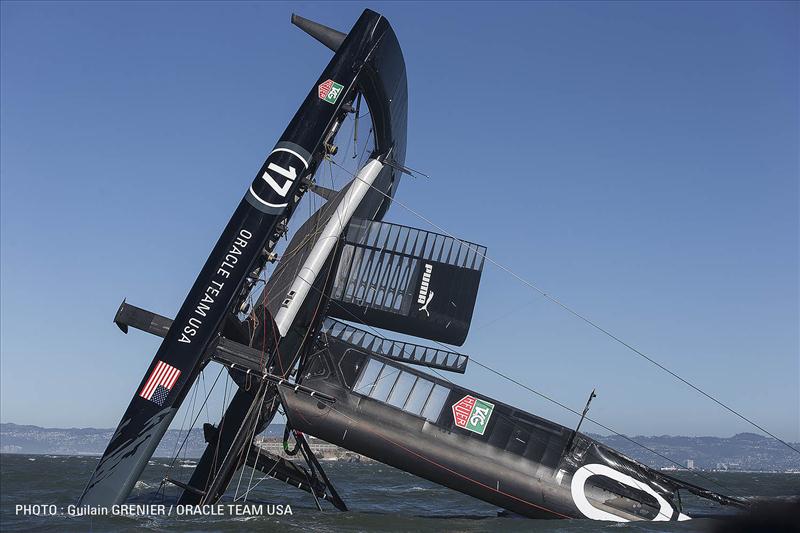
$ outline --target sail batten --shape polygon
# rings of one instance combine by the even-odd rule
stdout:
[[[441,349],[406,342],[387,339],[370,332],[362,330],[352,325],[327,317],[323,322],[319,332],[320,338],[326,342],[339,341],[347,345],[342,349],[358,348],[367,353],[395,361],[464,374],[469,359],[467,355]]]

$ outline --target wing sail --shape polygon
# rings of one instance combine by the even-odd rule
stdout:
[[[390,223],[354,219],[346,232],[332,292],[329,316],[455,345],[462,345],[468,333],[477,296],[486,250],[483,246],[423,230]]]

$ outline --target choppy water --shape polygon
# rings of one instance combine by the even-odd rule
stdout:
[[[42,456],[0,455],[0,528],[4,531],[131,531],[142,528],[154,531],[365,531],[516,531],[581,532],[596,531],[623,532],[665,531],[686,532],[706,531],[718,525],[718,519],[702,518],[680,523],[601,523],[584,520],[535,520],[497,517],[497,508],[389,467],[375,464],[325,463],[326,470],[352,511],[341,514],[323,501],[324,512],[318,512],[308,494],[271,479],[262,480],[248,495],[247,502],[291,505],[292,516],[211,516],[189,517],[146,516],[142,517],[114,516],[107,517],[27,516],[15,514],[16,504],[52,504],[61,509],[75,503],[96,463],[97,457]],[[708,475],[730,489],[729,493],[741,496],[789,499],[800,494],[800,474],[767,474],[715,473]],[[170,470],[169,459],[153,459],[134,490],[133,499],[138,502],[162,503],[162,495],[155,493],[163,476],[186,480],[194,461],[177,461]],[[689,515],[720,513],[719,508],[688,496],[683,502]],[[250,470],[246,470],[239,486],[239,496],[243,493],[250,482]],[[224,501],[232,502],[239,479],[237,475]],[[167,504],[176,497],[178,489],[172,488],[166,494]],[[253,476],[253,485],[261,478],[257,472]]]

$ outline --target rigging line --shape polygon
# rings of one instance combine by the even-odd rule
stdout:
[[[185,428],[185,422],[188,414],[189,415],[194,417],[197,397],[199,390],[199,386],[196,380],[192,388],[192,399],[187,406],[191,405],[191,415],[190,414],[190,409],[187,408],[180,429],[176,438],[175,446],[176,448]],[[182,446],[173,454],[171,463],[166,469],[161,482],[163,487],[167,475],[173,468],[175,463],[182,450]],[[190,426],[186,433],[186,437],[188,438],[192,428]],[[164,497],[166,493],[166,488],[164,491]],[[201,376],[204,370],[201,370]],[[184,455],[183,459],[185,459],[185,451]]]
[[[215,386],[225,367],[224,365],[220,365],[220,370],[211,386],[211,388],[208,393],[196,416],[194,418],[184,438],[178,451],[179,454],[183,449],[191,433],[191,429],[193,429],[199,417],[202,413],[202,409],[208,401],[210,395],[213,391]],[[177,457],[173,457],[173,460],[169,468],[172,468]]]
[[[371,116],[370,111],[368,111],[362,115],[356,115],[354,122],[354,128],[351,129],[357,129],[357,124],[356,120],[360,120],[360,119],[365,117],[370,116],[370,126],[367,135],[365,136],[364,143],[359,156],[354,153],[354,157],[351,159],[358,159],[358,163],[360,164],[366,151],[368,146],[372,144],[374,149],[374,144],[375,140],[373,135],[374,127],[374,121]],[[357,149],[357,146],[353,147]]]
[[[268,472],[264,472],[265,475],[259,479],[256,483],[251,486],[249,486],[242,496],[238,498],[234,497],[233,502],[235,502],[244,499],[245,502],[247,497],[251,491],[255,490],[262,481],[271,476],[272,472],[277,468],[278,463],[276,460],[271,467]],[[256,463],[260,455],[261,448],[259,446],[259,456],[257,456]],[[252,475],[251,480],[252,482]]]
[[[336,190],[335,180],[333,170],[333,166],[329,162],[327,166],[329,178],[331,183],[331,189]]]
[[[415,173],[428,179],[432,178],[429,175],[420,171],[407,166],[401,166],[387,160],[387,164],[391,167],[401,172],[403,172],[416,179]]]
[[[207,397],[209,396],[206,386],[204,370],[206,370],[204,368],[202,372],[201,370],[201,377],[203,385],[204,391],[205,392]],[[210,414],[209,411],[207,403],[205,404],[206,416],[209,422],[211,422]],[[202,411],[202,406],[201,409]]]
[[[157,496],[164,489],[167,475],[174,467],[175,462],[185,445],[197,420],[202,413],[203,408],[207,403],[210,396],[225,366],[221,366],[220,371],[216,377],[201,406],[188,429],[179,449],[173,452],[172,460],[165,470],[164,475],[154,496]],[[198,388],[195,383],[193,386],[194,393],[192,402],[192,413],[194,416],[194,407],[196,404],[196,396]],[[184,427],[185,422],[188,412],[187,408],[178,436],[176,438],[176,446]],[[165,497],[166,489],[162,495],[162,499]],[[201,373],[205,370],[204,368]],[[185,451],[184,458],[185,460]]]
[[[276,470],[278,465],[278,461],[274,461],[272,467],[266,472],[262,471],[265,475],[258,479],[257,482],[247,489],[247,491],[238,499],[240,500],[244,498],[245,501],[250,492],[256,489],[265,479],[269,478],[273,478],[279,481],[279,478],[272,476],[272,472]],[[277,410],[278,413],[285,417],[285,413],[279,407]],[[238,501],[237,499],[233,499],[234,502]],[[260,446],[259,448],[259,454],[260,452]]]
[[[541,295],[533,297],[535,298],[519,305],[497,316],[492,319],[480,324],[471,327],[471,331],[483,329],[499,321],[500,320],[517,313],[521,310],[531,305],[540,301]]]
[[[191,405],[191,416],[195,415],[196,404],[197,398],[199,391],[199,386],[198,379],[196,379],[194,385],[195,393],[194,393]],[[183,452],[182,461],[186,459],[186,449],[180,449],[179,453]],[[201,415],[204,404],[205,405],[205,401],[204,403],[197,412],[197,419]],[[190,427],[187,431],[187,438],[190,433],[192,428]],[[204,367],[200,373],[201,375],[204,371]],[[206,398],[208,395],[206,392]]]
[[[253,432],[257,431],[261,410],[263,403],[261,395],[266,392],[266,388],[262,382],[254,398],[254,402],[259,402],[258,410],[256,414],[256,418],[253,424]],[[234,495],[234,500],[238,494],[244,470],[245,468],[241,468],[240,475]],[[237,462],[242,459],[242,454],[244,453],[244,449],[239,451]],[[244,458],[243,465],[245,465],[248,457],[249,457],[249,445],[248,447],[247,454]],[[254,434],[253,437],[247,439],[249,443],[255,438]],[[251,433],[248,429],[247,434]]]
[[[212,465],[206,477],[204,487],[208,487],[212,479],[212,474],[218,463],[217,462],[219,458],[219,444],[222,437],[222,433],[224,430],[226,408],[228,404],[227,399],[228,390],[231,378],[230,373],[226,373],[224,393],[223,396],[223,401],[221,405],[220,423],[218,428],[216,441],[214,445],[214,452],[212,461]],[[222,368],[227,368],[223,363]]]
[[[459,238],[402,202],[369,184],[367,184],[385,196],[446,235],[463,243],[485,259],[512,276],[525,285],[539,293],[545,298],[592,327],[669,374],[731,413],[784,445],[800,455],[800,450],[774,434],[752,420],[658,362],[589,318],[583,315],[537,286],[488,256],[477,248]],[[357,180],[361,178],[354,174]]]
[[[267,314],[266,301],[262,306],[262,329],[261,354],[259,360],[259,368],[264,372],[268,358],[266,353],[267,349],[267,335],[268,331],[267,326]],[[265,267],[264,272],[264,288],[262,289],[262,293],[267,290],[267,284],[269,279]],[[253,333],[250,343],[251,347],[255,337],[257,325],[254,320]],[[255,318],[257,308],[253,306],[253,315]]]
[[[358,126],[359,115],[362,97],[360,91],[357,96],[356,106],[354,111],[353,132],[352,138],[354,150],[353,159],[357,158],[358,154],[357,140]]]
[[[353,128],[352,126],[347,129],[349,130],[347,143],[344,149],[341,153],[345,157],[349,152],[349,150],[354,138],[353,132]],[[349,113],[343,120],[342,126],[346,122],[353,123],[349,119]],[[340,133],[343,133],[343,128],[340,126],[339,130],[336,136],[330,141],[334,141],[336,137],[338,137]]]
[[[247,497],[249,494],[253,485],[253,479],[255,471],[255,468],[251,468],[251,474],[249,479],[247,488],[244,493],[243,501],[247,502]],[[257,454],[255,460],[255,464],[257,464],[260,457],[260,453],[261,449],[259,446],[256,446],[257,450]],[[245,465],[243,465],[242,470],[244,470],[244,466],[246,466],[246,462],[249,457],[249,449],[248,451],[248,456],[245,461]],[[252,439],[255,440],[256,436]]]
[[[252,444],[257,434],[261,416],[261,412],[268,387],[262,385],[263,397],[259,397],[260,395],[256,395],[256,400],[259,404],[252,430],[252,436],[248,437],[248,442]],[[248,445],[246,454],[243,461],[239,479],[234,495],[234,502],[239,492],[240,485],[247,461],[249,457],[251,447]],[[248,488],[252,483],[252,473],[255,471],[251,469],[251,476],[248,482]]]
[[[360,170],[364,163],[364,158],[367,152],[367,148],[371,145],[374,151],[374,141],[373,128],[371,125],[366,139],[360,153],[357,157],[357,161],[355,163],[356,168]],[[354,175],[352,171],[338,163],[335,164],[343,169],[347,174]],[[333,184],[333,173],[332,166],[329,165],[332,184]],[[326,158],[332,163],[334,162],[334,158],[327,154]],[[335,186],[333,186],[334,190]]]
[[[189,413],[189,409],[188,408],[184,410],[184,415],[178,435],[175,440],[173,451],[170,457],[176,457],[179,452],[178,445],[180,441],[180,436],[185,428],[186,421],[188,417]],[[195,390],[192,396],[196,395],[196,388]],[[165,471],[168,472],[172,465]]]
[[[270,474],[266,474],[257,480],[253,485],[253,486],[248,488],[246,492],[242,493],[244,494],[238,498],[233,500],[234,503],[243,499],[246,501],[247,496],[260,485],[261,482],[268,478],[272,478],[271,473],[276,468],[277,464],[276,462],[273,467],[270,468]]]
[[[165,486],[165,480],[170,471],[173,467],[175,460],[180,452],[178,445],[180,441],[180,437],[184,430],[189,413],[188,404],[194,402],[194,400],[191,402],[187,403],[187,407],[184,411],[184,416],[177,436],[176,436],[172,454],[170,456],[174,460],[168,465],[164,465],[165,467],[160,484],[156,492],[150,497],[149,502],[153,502],[155,497],[161,494],[163,499],[165,497],[166,489],[162,494],[162,490]],[[193,399],[195,398],[197,391],[197,387],[192,387]]]
[[[582,413],[522,383],[472,358],[472,361],[479,366],[517,385],[530,392],[567,410],[574,414],[581,416]],[[611,428],[586,415],[584,419],[613,434],[671,463],[676,466],[683,468],[684,465],[637,441],[625,435],[618,432]],[[718,482],[712,478],[703,475],[696,471],[692,470],[692,474],[713,484],[727,491],[735,493],[740,492]]]
[[[357,159],[356,164],[359,169],[365,153],[370,144],[374,146],[374,142],[370,143],[372,137],[373,129],[371,124],[363,146],[359,156],[357,146],[354,142],[354,137],[353,133],[357,126],[357,119],[369,116],[369,111],[363,115],[358,116],[352,121],[345,119],[352,125],[349,129],[348,141],[344,150],[339,152],[344,163],[348,161],[347,156],[352,143],[354,146],[354,156],[350,159]],[[329,164],[329,175],[332,189],[336,190],[335,180],[332,167]],[[340,127],[336,136],[337,137],[344,133],[344,127]],[[333,159],[333,156],[326,154],[325,159]]]
[[[259,406],[251,437],[248,439],[250,444],[253,445],[259,431],[260,422],[262,410],[266,401],[266,397],[270,387],[268,385],[264,387],[262,398],[259,401]],[[248,446],[247,452],[241,467],[242,474],[247,465],[247,461],[251,450],[251,446]],[[251,475],[248,484],[248,489],[252,484],[253,474],[255,470],[251,468]],[[260,447],[257,452],[256,461],[260,455]],[[236,491],[238,494],[238,486]],[[241,480],[241,473],[240,475],[240,482]],[[246,490],[245,492],[250,492]]]
[[[339,206],[347,200],[347,193],[345,193],[345,196],[341,199],[337,205],[333,206],[334,210],[334,215],[336,215],[339,222],[339,226],[342,230],[343,228],[342,222],[341,218],[341,214],[339,212]],[[332,183],[333,181],[333,166],[329,160],[327,165],[331,178]],[[320,228],[320,233],[322,232],[324,227],[320,224],[321,230]]]

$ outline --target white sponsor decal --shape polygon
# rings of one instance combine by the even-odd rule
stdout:
[[[286,178],[286,180],[283,185],[279,185],[270,174],[266,171],[262,175],[262,177],[273,190],[281,196],[285,197],[294,181],[296,179],[297,173],[295,167],[290,165],[288,170],[271,162],[268,166],[267,170],[275,172]]]
[[[297,179],[297,170],[294,166],[290,165],[286,168],[280,166],[273,162],[270,162],[266,170],[262,173],[261,177],[278,196],[284,199]],[[274,204],[266,201],[257,195],[251,184],[250,192],[258,201],[269,207],[276,208],[286,207],[289,203]],[[272,153],[279,152],[286,152],[299,159],[306,170],[309,164],[295,151],[283,147],[274,149]],[[281,185],[276,178],[283,182]],[[282,181],[278,176],[283,177]]]
[[[193,314],[188,320],[181,333],[178,342],[189,344],[202,326],[204,321],[230,277],[245,249],[253,236],[252,232],[243,228],[239,232],[229,248],[227,253],[205,291],[202,298],[195,307]]]
[[[426,263],[424,273],[423,271],[422,280],[418,295],[417,303],[423,305],[417,310],[421,311],[425,311],[427,316],[431,316],[428,310],[428,306],[434,297],[434,292],[429,290],[432,271],[432,265]]]
[[[647,484],[639,481],[630,476],[617,471],[605,465],[597,464],[589,464],[578,469],[573,476],[571,483],[571,495],[576,506],[583,515],[590,519],[620,522],[628,522],[628,519],[594,507],[589,501],[585,493],[585,484],[590,477],[597,475],[604,476],[615,480],[623,484],[644,492],[655,498],[660,507],[657,515],[651,521],[669,521],[675,512],[672,506],[659,494]],[[690,520],[689,516],[679,512],[678,521]]]

